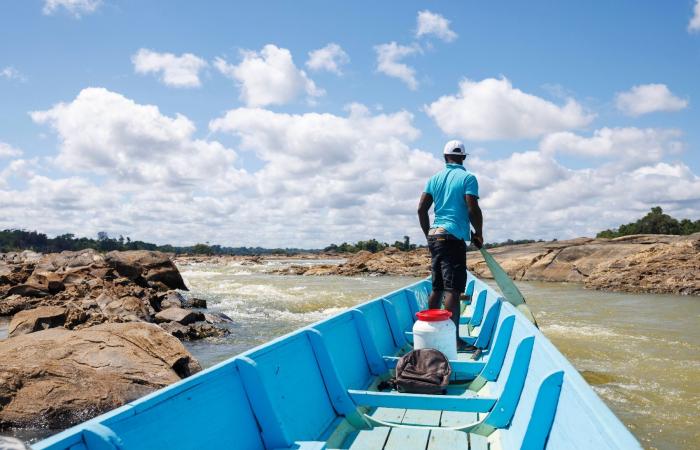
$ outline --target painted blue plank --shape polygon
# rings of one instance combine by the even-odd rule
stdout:
[[[360,389],[365,387],[370,383],[372,375],[363,346],[362,340],[357,329],[352,312],[348,311],[320,324],[312,327],[323,335],[323,342],[330,360],[330,365],[334,367],[339,375],[344,386],[348,388],[355,388]]]
[[[392,428],[387,441],[383,450],[425,450],[430,431],[426,429],[408,428]]]
[[[240,374],[257,420],[262,430],[261,434],[266,448],[284,448],[292,445],[294,441],[291,439],[283,425],[282,419],[278,414],[271,398],[266,389],[264,389],[264,383],[257,367],[257,362],[245,356],[241,356],[237,361]]]
[[[395,306],[389,301],[383,298],[382,302],[389,325],[390,329],[392,335],[396,346],[400,348],[406,345],[407,343],[404,333],[406,329],[402,327]]]
[[[482,350],[488,347],[495,331],[496,325],[503,301],[499,297],[490,308],[482,325],[477,340],[472,344]]]
[[[428,442],[427,450],[467,450],[469,449],[467,433],[461,431],[449,430],[431,430]]]
[[[348,394],[347,389],[340,376],[337,368],[334,364],[334,360],[326,344],[326,340],[320,331],[313,329],[309,329],[308,336],[321,371],[322,377],[334,408],[337,412],[346,417],[353,426],[358,427],[364,427],[365,423]],[[342,355],[336,355],[336,360],[340,359]]]
[[[372,337],[372,334],[366,317],[363,311],[356,309],[351,311],[356,330],[361,339],[361,344],[363,348],[367,362],[373,376],[379,376],[388,371],[376,342]]]
[[[470,450],[490,450],[490,445],[487,437],[471,433],[469,436]]]
[[[515,316],[512,315],[503,320],[500,327],[494,344],[490,349],[488,361],[482,375],[489,381],[493,381],[497,379],[501,371],[508,348],[510,344],[513,329],[515,321]]]
[[[535,339],[533,335],[522,340],[517,348],[509,374],[502,392],[496,404],[486,418],[484,423],[496,428],[504,428],[509,425],[515,413],[525,382],[530,362]]]
[[[542,383],[536,398],[532,413],[532,417],[525,434],[521,448],[527,450],[540,450],[544,449],[553,423],[564,378],[564,371],[559,371],[546,378]]]
[[[278,341],[274,345],[260,349],[250,354],[249,358],[255,362],[254,368],[258,373],[262,385],[257,388],[266,392],[278,418],[280,426],[291,441],[286,443],[286,447],[292,445],[294,441],[312,441],[321,436],[337,417],[332,405],[307,332],[302,331],[287,337],[284,341]],[[249,394],[251,389],[246,385]]]
[[[448,411],[443,411],[441,418],[440,425],[442,427],[458,427],[470,424],[476,422],[478,419],[478,413],[470,412]]]
[[[357,309],[361,311],[365,317],[367,326],[370,335],[381,355],[395,355],[399,348],[395,343],[382,301],[378,299],[360,306]]]
[[[401,423],[406,412],[406,408],[377,407],[370,415],[375,419],[387,422],[397,423]]]
[[[375,450],[384,448],[386,442],[391,429],[388,427],[376,427],[370,430],[363,430],[359,432],[352,442],[352,443],[348,448],[351,450]]]
[[[488,292],[486,289],[480,291],[477,295],[476,301],[470,324],[470,328],[472,328],[480,325],[482,320],[485,309],[486,299]]]
[[[413,425],[432,426],[436,427],[440,425],[440,418],[443,411],[437,410],[422,410],[408,409],[405,414],[402,420],[402,424]]]
[[[350,390],[348,392],[353,401],[358,405],[363,406],[377,406],[412,409],[441,410],[446,410],[476,412],[489,412],[496,402],[496,398],[480,397],[460,397],[433,395],[411,394],[406,394],[368,391]]]

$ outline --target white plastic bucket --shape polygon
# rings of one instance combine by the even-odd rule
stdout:
[[[455,326],[451,318],[451,312],[446,310],[438,309],[430,309],[416,313],[417,320],[413,326],[413,331],[414,349],[430,348],[435,349],[441,352],[450,360],[457,360],[457,351]]]

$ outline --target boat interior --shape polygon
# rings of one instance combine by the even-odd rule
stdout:
[[[458,360],[451,361],[452,379],[445,395],[409,394],[377,389],[380,382],[391,377],[399,357],[412,349],[412,331],[416,312],[426,308],[431,288],[430,280],[421,281],[308,326],[232,358],[195,375],[35,444],[34,449],[68,449],[72,450],[169,448],[174,449],[220,448],[239,449],[429,449],[638,449],[637,441],[547,338],[489,285],[470,274],[460,320],[460,335],[478,350],[472,353],[459,353]]]

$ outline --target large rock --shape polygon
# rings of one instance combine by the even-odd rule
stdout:
[[[185,325],[204,320],[204,314],[198,311],[187,310],[179,307],[170,307],[172,308],[165,309],[155,315],[155,321],[159,323],[166,322],[176,322]]]
[[[148,285],[162,290],[175,289],[188,290],[177,268],[167,255],[161,252],[140,250],[138,251],[126,251],[122,252],[116,251],[111,252],[106,255],[106,261],[121,275],[137,282],[145,281]]]
[[[9,337],[13,337],[23,334],[39,331],[44,329],[62,326],[65,322],[66,318],[66,308],[55,306],[43,306],[36,308],[22,311],[18,313],[13,317],[8,329]]]
[[[9,316],[15,314],[20,311],[33,308],[41,305],[44,299],[40,297],[27,297],[16,294],[12,294],[4,298],[0,298],[0,316]]]
[[[175,291],[170,291],[165,294],[164,298],[160,301],[160,309],[167,309],[172,307],[176,307],[180,308],[183,306],[184,298],[179,292]]]
[[[149,303],[137,297],[129,295],[115,299],[114,293],[110,292],[104,292],[97,297],[96,302],[104,315],[109,318],[124,322],[131,321],[149,321],[153,312]]]
[[[200,366],[179,341],[154,324],[140,323],[108,323],[77,331],[56,328],[18,336],[0,342],[0,405],[0,427],[32,427],[65,428],[140,397],[156,389],[166,386],[200,370]]]

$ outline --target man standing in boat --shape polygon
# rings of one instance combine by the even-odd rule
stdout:
[[[451,311],[457,334],[457,349],[463,351],[475,350],[459,337],[460,296],[466,289],[466,241],[470,240],[478,249],[483,245],[482,228],[482,213],[478,203],[478,183],[476,177],[464,168],[463,163],[467,155],[463,142],[452,140],[446,144],[443,151],[446,167],[429,179],[419,201],[418,214],[420,225],[427,239],[431,255],[432,283],[432,292],[429,299],[429,308],[438,309],[443,301],[445,308]],[[435,216],[432,226],[430,225],[429,210],[433,203]],[[470,232],[472,224],[475,232]]]

